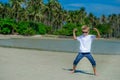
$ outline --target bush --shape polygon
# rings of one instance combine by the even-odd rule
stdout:
[[[0,33],[3,34],[14,34],[14,33],[16,30],[16,25],[13,20],[9,19],[0,19]]]
[[[22,35],[32,35],[36,34],[36,31],[33,29],[31,27],[29,22],[19,22],[17,29],[17,32]]]
[[[34,30],[35,30],[35,31],[37,35],[39,30],[39,25],[37,23],[33,22],[28,22],[28,26]]]
[[[51,34],[51,30],[52,30],[50,26],[46,26],[45,24],[46,32],[46,33]]]
[[[69,35],[68,30],[64,29],[61,29],[53,33],[56,35],[66,35],[67,37],[68,33]]]
[[[35,33],[38,34],[43,34],[50,33],[51,27],[45,25],[41,23],[39,23],[29,22],[30,27],[37,32]]]
[[[105,23],[107,24],[100,24],[96,26],[99,30],[101,35],[105,35],[111,33],[112,33],[112,31],[109,24]]]
[[[19,22],[17,29],[17,32],[22,35],[28,35],[41,34],[47,34],[45,33],[49,32],[50,28],[47,26],[41,23],[27,22]]]
[[[46,34],[47,30],[45,29],[48,27],[43,24],[39,23],[39,27],[38,32],[40,34]]]
[[[35,35],[36,32],[34,32],[36,31],[31,28],[26,28],[28,29],[24,30],[22,35],[27,35],[25,36],[31,35]]]
[[[11,34],[12,33],[11,29],[11,25],[4,24],[1,28],[1,29],[0,33],[5,34]]]
[[[54,33],[54,34],[59,35],[72,36],[73,34],[73,29],[76,28],[78,29],[77,33],[75,34],[80,35],[81,33],[81,25],[77,25],[72,23],[67,23],[67,24],[63,26],[63,28],[55,32]]]

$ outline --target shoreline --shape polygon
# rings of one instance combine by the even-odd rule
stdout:
[[[4,35],[0,34],[0,39],[5,39],[18,38],[22,38],[35,39],[53,39],[66,40],[73,40],[72,36],[68,36],[58,35],[48,35],[50,34],[42,35],[35,35],[31,36],[17,35]],[[100,38],[100,40],[105,40],[112,41],[116,40],[115,41],[117,40],[118,42],[120,39],[118,38]]]
[[[35,39],[61,39],[65,40],[68,39],[72,39],[72,37],[64,36],[58,35],[60,36],[56,35],[36,35],[30,36],[16,35],[1,35],[0,33],[0,39],[5,39],[18,38],[22,38]]]
[[[49,51],[67,52],[78,52],[78,42],[72,39],[68,38],[58,38],[54,35],[49,35],[45,36],[47,35],[42,36],[38,35],[33,36],[29,36],[25,37],[27,36],[15,35],[1,35],[0,40],[0,46],[3,47],[8,47],[21,48],[34,49],[46,51],[46,50]],[[95,40],[93,43],[92,47],[91,52],[95,54],[106,54],[110,55],[112,54],[116,55],[120,55],[120,50],[119,48],[120,40],[112,40],[114,39],[110,40],[101,39],[99,40]]]

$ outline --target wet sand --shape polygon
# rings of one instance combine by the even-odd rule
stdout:
[[[0,47],[0,80],[119,80],[120,78],[120,55],[97,55],[95,54],[93,55],[97,63],[97,68],[98,76],[94,76],[93,73],[91,65],[87,59],[86,58],[82,59],[77,68],[77,72],[73,74],[70,73],[70,71],[72,67],[72,63],[77,53],[58,52],[44,51],[35,50],[25,49],[7,48]]]

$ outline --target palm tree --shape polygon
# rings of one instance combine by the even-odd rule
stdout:
[[[0,3],[0,14],[1,12],[0,17],[3,18],[3,14],[2,16],[3,13],[3,10],[4,8],[2,3]]]
[[[89,26],[92,27],[94,26],[95,28],[95,18],[93,14],[91,13],[90,12],[88,16],[89,20],[89,23],[90,21]]]
[[[10,17],[11,13],[10,5],[8,3],[2,4],[4,3],[0,3],[0,14],[1,12],[0,16],[1,18],[5,18],[8,17],[6,18]]]
[[[118,21],[117,16],[116,14],[112,14],[110,17],[110,23],[113,30],[113,37],[117,37],[119,34],[119,26],[117,26],[117,22],[119,25]]]
[[[84,20],[87,14],[84,7],[81,7],[79,11],[79,15],[80,21],[81,24],[85,24]]]
[[[80,9],[80,10],[71,11],[71,10],[68,11],[67,22],[78,24],[85,24],[85,19],[87,16],[86,15],[85,8],[83,7],[81,8]]]
[[[22,2],[24,2],[24,0],[10,0],[10,4],[12,8],[12,13],[13,19],[16,19],[14,20],[19,21],[19,14],[21,7]]]
[[[55,29],[55,31],[60,27],[62,26],[60,26],[62,23],[62,19],[61,21],[62,13],[62,8],[58,1],[59,0],[48,0],[48,2],[46,6],[48,7],[46,8],[48,15],[47,14],[48,18],[47,16],[49,26],[52,26],[52,31],[54,31]]]
[[[102,35],[109,35],[109,37],[119,37],[120,35],[120,14],[116,15],[116,14],[109,15],[108,17],[104,15],[103,14],[100,18],[95,16],[91,13],[90,12],[87,16],[87,12],[86,12],[84,7],[82,7],[78,10],[73,10],[75,11],[70,10],[68,11],[63,9],[58,0],[48,0],[48,3],[44,4],[43,1],[44,0],[10,0],[8,4],[6,4],[0,3],[0,18],[9,18],[13,19],[17,21],[27,21],[38,22],[46,24],[46,25],[51,26],[52,31],[50,32],[55,31],[59,29],[62,29],[63,24],[64,26],[64,22],[67,23],[73,23],[77,25],[79,24],[81,25],[86,24],[90,26],[94,26],[95,27],[100,25],[102,27],[101,30],[103,30],[104,28],[109,32],[102,31],[105,33]]]
[[[111,32],[111,34],[109,34],[109,37],[114,37],[114,33],[113,35],[114,31],[114,27],[113,24],[114,26],[113,21],[113,16],[111,15],[108,16],[108,20],[109,22],[108,23],[110,24]]]
[[[34,21],[34,22],[42,20],[41,19],[41,15],[42,17],[41,10],[41,6],[43,6],[43,4],[42,0],[28,0],[27,3],[26,11],[28,12],[28,18],[30,21]]]
[[[100,21],[102,24],[107,23],[107,19],[105,15],[102,15]]]
[[[117,35],[118,33],[117,37],[120,37],[120,14],[117,15],[117,21],[116,22],[117,26],[116,24],[117,28]]]

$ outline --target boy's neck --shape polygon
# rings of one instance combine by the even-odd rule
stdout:
[[[83,34],[83,36],[88,36],[88,32],[87,34]]]

